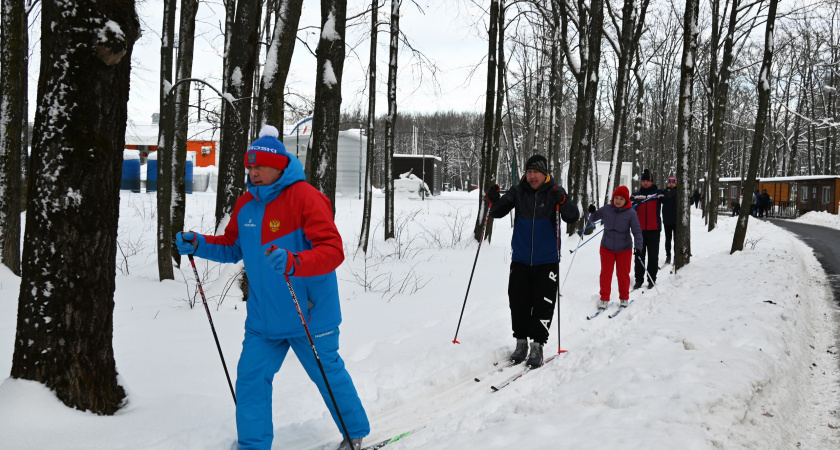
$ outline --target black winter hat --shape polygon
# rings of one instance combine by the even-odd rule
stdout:
[[[547,160],[543,155],[535,154],[527,160],[526,165],[526,170],[536,170],[548,176]]]
[[[644,170],[641,176],[641,181],[647,180],[652,181],[652,174],[649,169],[644,169]]]

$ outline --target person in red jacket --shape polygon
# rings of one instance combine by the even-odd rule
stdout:
[[[641,178],[641,188],[632,194],[633,201],[636,206],[636,211],[642,231],[643,243],[641,254],[635,258],[635,279],[634,290],[640,288],[643,284],[645,276],[645,266],[641,263],[647,255],[646,269],[649,275],[648,289],[654,288],[658,271],[658,257],[660,238],[660,232],[662,227],[661,216],[661,204],[659,200],[663,192],[653,183],[652,174],[649,169],[644,169]]]
[[[610,299],[613,270],[615,269],[618,283],[620,304],[621,309],[629,305],[630,269],[634,254],[639,254],[643,240],[637,214],[631,208],[629,189],[623,185],[616,188],[613,193],[611,203],[598,209],[593,205],[589,206],[589,222],[594,223],[603,219],[604,233],[601,241],[600,256],[601,261],[599,309],[606,309]]]

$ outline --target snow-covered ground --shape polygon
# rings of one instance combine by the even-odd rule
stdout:
[[[509,375],[490,373],[494,363],[513,349],[506,292],[511,228],[508,217],[495,222],[493,240],[482,245],[458,337],[460,345],[452,344],[478,245],[470,239],[478,199],[476,193],[449,193],[424,201],[403,198],[396,200],[398,240],[382,242],[383,199],[377,195],[370,256],[356,253],[362,204],[358,199],[338,198],[336,219],[348,258],[338,270],[343,304],[342,353],[372,422],[368,443],[423,425],[423,430],[388,447],[395,449],[571,449],[840,448],[840,377],[836,344],[838,312],[824,274],[810,248],[769,222],[750,220],[745,251],[729,255],[735,220],[721,216],[719,226],[709,234],[697,210],[692,209],[692,262],[676,275],[661,271],[657,290],[634,293],[635,303],[616,318],[584,319],[594,311],[598,292],[598,238],[570,255],[580,240],[564,236],[561,270],[560,340],[554,323],[546,355],[561,347],[568,352],[495,394],[489,387]],[[129,393],[128,405],[111,418],[66,408],[42,384],[5,378],[0,385],[0,447],[7,449],[230,449],[235,441],[234,407],[208,323],[186,259],[175,281],[158,282],[154,246],[155,196],[123,192],[119,239],[128,256],[118,262],[114,333],[114,350],[121,383]],[[274,380],[274,449],[310,449],[339,441],[339,433],[315,389],[292,354]],[[243,335],[244,305],[228,281],[238,268],[197,260],[225,358],[233,379]],[[0,266],[0,374],[8,375],[13,353],[19,279]],[[206,233],[213,228],[214,194],[188,196],[187,227]],[[807,214],[802,220],[840,228],[837,217]]]

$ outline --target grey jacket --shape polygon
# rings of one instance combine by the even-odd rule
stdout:
[[[623,208],[619,208],[611,204],[606,205],[591,213],[589,217],[589,222],[594,222],[603,218],[604,233],[600,245],[613,252],[622,252],[634,247],[638,250],[641,250],[643,240],[642,233],[638,216],[635,211],[631,206],[628,201]]]

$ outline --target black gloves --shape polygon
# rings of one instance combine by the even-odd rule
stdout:
[[[594,204],[590,204],[588,208],[588,211],[590,214],[595,212],[597,209],[595,205]]]
[[[500,187],[497,183],[491,186],[488,186],[486,190],[485,199],[491,203],[497,202],[500,198]]]
[[[564,191],[560,189],[556,186],[554,186],[551,191],[551,195],[555,201],[555,203],[559,205],[563,205],[564,204],[566,200],[566,196]]]
[[[639,259],[643,258],[642,257],[642,251],[638,249],[634,249],[634,256]]]

